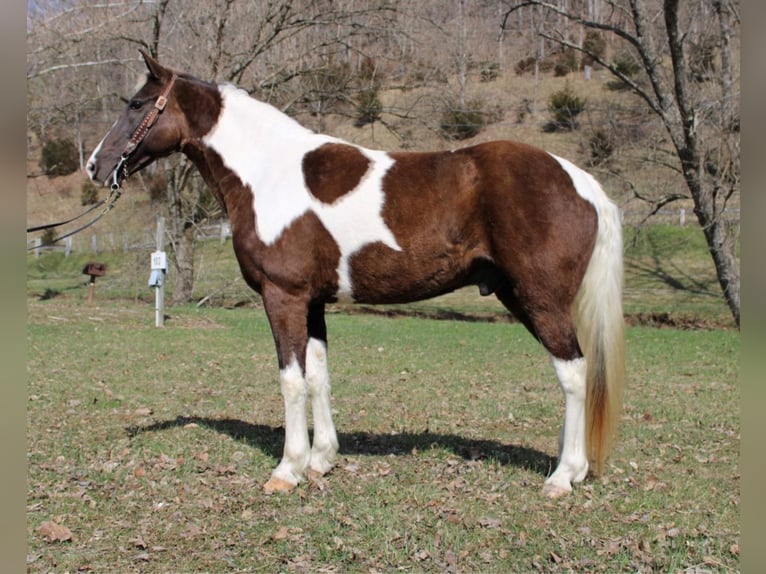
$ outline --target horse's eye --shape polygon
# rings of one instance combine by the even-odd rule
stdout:
[[[140,100],[134,100],[136,99],[129,101],[129,108],[132,110],[137,110],[141,108],[143,104]]]

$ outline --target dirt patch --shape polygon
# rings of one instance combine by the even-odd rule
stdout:
[[[702,318],[669,312],[642,312],[625,316],[626,323],[631,326],[645,326],[661,328],[670,328],[686,330],[702,330],[729,329],[736,328],[731,320]]]
[[[519,323],[517,319],[508,313],[479,313],[463,312],[450,309],[439,309],[427,310],[402,307],[392,308],[363,305],[347,305],[334,311],[351,315],[362,314],[394,318],[403,317],[411,317],[440,320],[498,323]],[[724,318],[717,319],[701,318],[695,316],[668,312],[641,312],[625,315],[626,324],[630,326],[644,326],[660,328],[670,328],[686,330],[709,330],[734,328],[732,321]]]

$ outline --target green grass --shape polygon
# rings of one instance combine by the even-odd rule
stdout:
[[[387,572],[398,571],[427,572],[675,572],[697,567],[702,571],[738,571],[739,442],[738,333],[733,330],[628,329],[628,385],[620,440],[602,477],[590,478],[567,498],[551,502],[540,494],[541,483],[554,464],[563,403],[545,352],[519,325],[331,313],[328,317],[335,418],[341,445],[339,465],[319,483],[301,485],[291,495],[265,495],[260,488],[281,455],[283,415],[273,342],[261,309],[172,308],[165,328],[154,328],[152,305],[116,299],[89,305],[68,293],[48,300],[28,299],[28,571],[33,572]],[[70,529],[71,541],[48,541],[38,529],[47,520]]]
[[[627,314],[641,315],[664,314],[682,321],[710,322],[722,326],[732,326],[730,313],[724,303],[713,265],[702,232],[698,226],[651,225],[637,229],[625,228],[625,266],[626,270],[625,309]]]
[[[260,488],[281,455],[284,421],[272,338],[258,299],[242,281],[229,244],[205,243],[197,249],[195,298],[209,297],[207,307],[170,307],[165,328],[153,328],[153,293],[147,286],[149,253],[52,254],[28,258],[28,571],[201,572],[529,572],[665,572],[738,570],[739,442],[738,336],[721,296],[700,229],[655,225],[625,232],[626,310],[631,326],[628,330],[628,387],[619,442],[602,477],[591,477],[564,500],[550,501],[540,494],[541,483],[554,466],[563,403],[545,352],[519,324],[507,324],[505,311],[493,297],[482,298],[474,287],[414,305],[356,309],[335,304],[328,315],[334,412],[341,445],[340,461],[330,475],[287,496],[266,496]],[[107,263],[107,276],[97,279],[95,303],[89,305],[82,267],[91,259]],[[71,540],[50,541],[40,526],[51,521],[69,528]],[[639,325],[681,325],[685,331]]]

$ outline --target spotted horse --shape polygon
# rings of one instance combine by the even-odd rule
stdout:
[[[365,304],[405,303],[438,296],[467,285],[476,285],[484,296],[493,294],[547,350],[564,396],[565,410],[557,466],[544,482],[543,492],[553,498],[567,493],[592,470],[600,472],[613,444],[622,403],[624,372],[624,322],[622,312],[622,239],[619,212],[593,177],[564,159],[522,143],[499,140],[445,152],[389,152],[370,149],[310,131],[285,114],[232,85],[210,83],[167,68],[142,51],[148,72],[144,83],[90,157],[86,167],[92,181],[117,187],[125,177],[174,152],[182,152],[194,163],[230,220],[235,253],[245,281],[261,296],[275,341],[285,413],[284,455],[264,486],[265,492],[288,491],[307,478],[326,474],[333,467],[339,446],[332,417],[324,306],[342,299]],[[307,408],[309,400],[314,415],[313,445],[308,434]]]

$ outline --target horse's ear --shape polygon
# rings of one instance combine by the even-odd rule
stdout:
[[[171,72],[158,63],[147,51],[140,49],[140,52],[145,62],[151,78],[161,80],[171,75]]]

